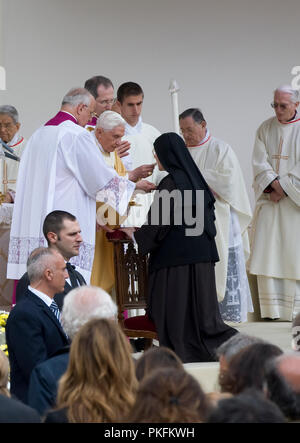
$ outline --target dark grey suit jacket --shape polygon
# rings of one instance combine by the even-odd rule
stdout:
[[[38,363],[46,360],[63,347],[69,344],[69,340],[56,317],[47,305],[37,296],[27,289],[24,299],[17,303],[10,313],[6,325],[6,338],[8,349],[10,365],[10,381],[11,385],[10,390],[12,394],[25,403],[27,403],[27,396],[30,376],[33,369]]]
[[[17,285],[16,292],[16,303],[17,303],[24,298],[24,296],[27,292],[28,285],[30,284],[27,272],[20,278],[20,279]],[[55,293],[54,300],[55,300],[57,304],[59,309],[62,310],[63,304],[63,300],[66,294],[72,290],[73,289],[71,285],[66,281],[64,289],[64,292],[56,294]],[[83,276],[75,269],[74,268],[74,272],[78,281],[80,286],[82,285],[86,285],[86,282]]]

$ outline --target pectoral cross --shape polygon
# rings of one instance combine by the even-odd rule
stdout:
[[[5,160],[3,162],[3,178],[2,183],[4,186],[4,194],[6,194],[8,190],[8,186],[7,186],[9,183],[14,184],[16,183],[16,180],[9,180],[7,174],[7,164]]]
[[[283,139],[284,138],[280,137],[279,150],[278,154],[272,155],[272,159],[277,159],[276,166],[275,170],[277,174],[279,174],[280,162],[281,159],[286,160],[288,160],[289,156],[282,156],[281,153],[282,153]]]

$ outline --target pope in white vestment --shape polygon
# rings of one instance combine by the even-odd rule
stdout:
[[[256,198],[256,205],[253,219],[251,237],[251,254],[249,262],[250,273],[257,275],[259,297],[261,316],[274,319],[278,318],[289,321],[300,311],[300,168],[300,115],[296,113],[292,119],[285,121],[279,116],[286,110],[293,107],[293,103],[289,101],[290,93],[275,92],[274,101],[274,106],[277,116],[264,121],[257,131],[253,154],[254,189]],[[277,202],[273,201],[270,193],[273,189],[271,184],[274,180],[278,180],[285,195]]]
[[[26,270],[26,263],[29,253],[36,247],[45,245],[45,241],[42,231],[42,226],[46,215],[53,210],[65,210],[76,216],[81,228],[83,240],[78,256],[71,259],[85,279],[89,284],[94,254],[96,223],[95,217],[96,211],[96,200],[108,202],[118,213],[123,214],[126,210],[136,184],[120,176],[111,168],[107,166],[98,148],[95,144],[90,133],[76,122],[75,117],[67,112],[62,111],[44,126],[38,129],[30,138],[20,164],[14,212],[13,216],[9,249],[8,270],[8,278],[19,279]],[[81,112],[85,112],[83,106]]]
[[[180,126],[190,153],[206,181],[213,192],[216,200],[215,205],[215,222],[217,234],[215,239],[220,260],[215,266],[216,286],[220,310],[224,320],[236,322],[247,322],[247,312],[254,312],[245,264],[250,252],[248,234],[248,227],[251,221],[252,213],[243,176],[239,162],[232,148],[225,142],[210,135],[202,114],[198,109],[192,108],[180,114]],[[200,123],[194,120],[195,111],[200,113]],[[197,141],[204,134],[203,138]]]

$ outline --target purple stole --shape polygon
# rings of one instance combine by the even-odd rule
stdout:
[[[75,123],[76,124],[78,124],[76,118],[74,117],[70,114],[63,111],[59,111],[56,115],[56,116],[49,120],[45,125],[46,126],[57,126],[64,122],[65,121],[69,120]]]
[[[90,126],[95,127],[97,122],[97,117],[93,117],[87,124],[86,126]]]

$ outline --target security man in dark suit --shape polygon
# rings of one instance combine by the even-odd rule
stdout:
[[[10,393],[26,404],[31,370],[39,363],[47,359],[61,348],[69,344],[69,340],[60,323],[60,312],[54,300],[54,295],[63,291],[68,275],[64,258],[56,249],[43,247],[35,249],[30,255],[27,262],[27,270],[30,283],[22,300],[17,303],[10,313],[6,325],[6,336],[10,365]]]
[[[79,248],[82,242],[81,230],[76,217],[66,211],[56,210],[47,215],[44,221],[43,228],[43,232],[48,244],[48,247],[58,251],[62,254],[66,262],[67,269],[69,274],[69,279],[66,280],[63,292],[55,294],[54,298],[60,310],[62,309],[64,297],[70,290],[78,286],[85,285],[86,283],[84,278],[69,261],[71,257],[78,256],[79,252]],[[25,296],[29,282],[28,275],[26,272],[21,278],[18,283],[16,291],[16,304]]]

